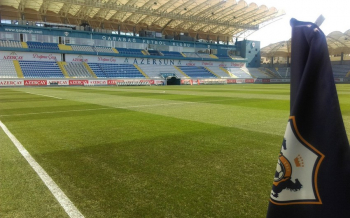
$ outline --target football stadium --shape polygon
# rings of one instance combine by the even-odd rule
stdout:
[[[201,218],[205,217],[250,218],[266,217],[278,156],[290,113],[291,53],[291,38],[261,48],[259,40],[247,40],[250,35],[284,16],[285,10],[244,1],[222,0],[0,0],[0,217],[118,217],[122,218],[157,217]],[[350,31],[342,32],[336,30],[325,37],[345,128],[350,136],[350,41]],[[304,167],[300,154],[295,161]],[[318,191],[316,181],[313,189]]]

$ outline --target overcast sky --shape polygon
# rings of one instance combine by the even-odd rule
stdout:
[[[308,21],[315,22],[319,15],[321,14],[326,18],[320,28],[327,35],[334,31],[344,32],[350,29],[350,0],[244,0],[249,4],[253,2],[257,4],[258,6],[265,5],[269,8],[274,7],[279,10],[284,10],[286,13],[283,18],[262,28],[248,37],[247,39],[261,41],[261,48],[262,48],[272,43],[289,40],[291,36],[291,28],[289,22],[291,18],[294,18],[301,21]]]

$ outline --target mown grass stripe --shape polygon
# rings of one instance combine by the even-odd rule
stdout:
[[[32,168],[38,175],[50,191],[58,201],[62,207],[71,218],[82,218],[84,217],[80,212],[74,205],[70,200],[58,186],[46,172],[36,161],[30,154],[17,139],[0,120],[0,126],[13,143]]]
[[[25,93],[30,94],[41,96],[53,98],[58,99],[62,99],[62,98],[48,95],[38,94],[27,92]]]

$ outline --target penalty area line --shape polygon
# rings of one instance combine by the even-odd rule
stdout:
[[[58,186],[46,172],[35,160],[30,154],[17,139],[0,120],[0,126],[5,133],[10,139],[19,151],[21,154],[27,161],[32,168],[38,175],[50,191],[54,196],[65,211],[68,215],[69,217],[74,218],[85,218],[70,200]]]

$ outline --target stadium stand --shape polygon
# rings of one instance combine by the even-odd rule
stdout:
[[[177,67],[190,77],[197,78],[218,78],[214,75],[209,71],[203,67],[191,66],[179,66]]]
[[[212,67],[206,67],[209,69],[221,78],[232,78],[231,75],[227,74],[226,72],[221,69],[219,68],[221,67],[210,66]]]
[[[333,73],[334,77],[338,77],[343,78],[347,76],[350,71],[350,65],[346,64],[344,65],[334,64],[333,66],[332,64]]]
[[[181,73],[172,66],[159,66],[155,67],[152,65],[137,65],[149,76],[147,77],[158,79],[162,78],[162,74],[165,74],[174,75],[179,78],[184,77]]]
[[[217,57],[222,60],[232,60],[232,59],[229,55],[225,54],[216,54]]]
[[[124,48],[116,48],[119,53],[120,54],[135,55],[145,55],[141,52],[144,50],[140,49]]]
[[[203,53],[195,53],[201,58],[206,58],[213,59],[214,57],[209,54]]]
[[[22,48],[22,43],[18,41],[14,41],[10,40],[11,41],[5,40],[0,40],[0,47],[18,48]]]
[[[174,57],[172,58],[176,57],[180,57],[182,58],[184,57],[180,52],[168,51],[162,51],[160,52],[163,56]]]
[[[253,78],[270,78],[270,76],[266,74],[265,74],[260,70],[257,68],[246,68],[246,69],[250,74]]]
[[[162,56],[159,51],[155,50],[148,50],[148,53],[153,56]]]
[[[231,73],[238,78],[252,78],[252,77],[249,73],[245,71],[241,68],[225,68],[227,71]]]
[[[197,53],[189,52],[183,52],[184,55],[189,58],[201,58]]]
[[[71,45],[71,46],[73,50],[74,51],[89,52],[95,52],[91,46],[79,45]]]
[[[99,63],[95,65],[93,65],[89,64],[90,67],[98,77],[102,74],[101,73],[96,66],[97,65],[103,73],[104,73],[106,78],[145,78],[144,76],[134,65],[130,64],[105,64]],[[94,69],[96,70],[96,68],[98,72],[95,72]]]
[[[100,66],[100,64],[96,63],[88,63],[88,64],[91,69],[95,74],[98,78],[107,78],[107,76],[103,71]]]
[[[74,78],[91,78],[93,77],[88,71],[85,67],[83,63],[75,62],[71,62],[64,66],[66,70],[69,77]]]
[[[107,47],[98,46],[94,47],[94,49],[96,52],[105,53],[115,53],[111,47]]]
[[[27,42],[28,48],[35,49],[40,49],[55,50],[59,50],[58,44],[56,43],[45,43],[29,41]]]
[[[64,78],[64,76],[57,63],[56,62],[42,61],[19,61],[20,66],[22,70],[23,74],[25,78]]]
[[[14,64],[12,60],[0,60],[0,78],[16,78],[18,77],[17,74]]]

